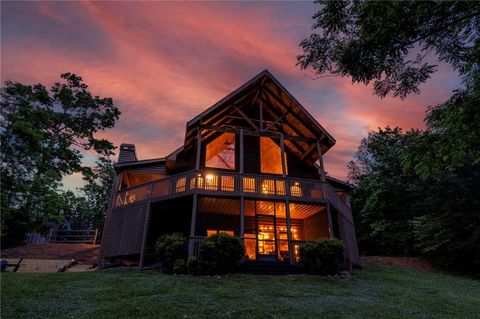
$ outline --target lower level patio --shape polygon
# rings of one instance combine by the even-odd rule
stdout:
[[[189,246],[189,256],[198,256],[200,243],[207,237],[221,232],[240,237],[245,244],[245,261],[270,261],[297,262],[299,257],[299,248],[304,243],[321,238],[330,238],[339,232],[335,229],[330,229],[326,205],[267,200],[230,198],[206,196],[198,196],[196,203],[190,198],[172,200],[156,204],[152,204],[148,229],[147,251],[153,248],[156,240],[161,234],[177,232],[183,233],[190,239]],[[192,206],[195,204],[194,215],[192,219]],[[243,217],[241,213],[243,204]]]

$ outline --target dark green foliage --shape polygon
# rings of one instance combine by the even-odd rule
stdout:
[[[351,76],[353,82],[369,83],[374,81],[374,93],[382,97],[392,92],[394,96],[404,97],[411,93],[419,93],[419,86],[430,78],[431,74],[436,71],[436,65],[431,63],[429,56],[433,53],[438,60],[451,64],[463,77],[466,85],[470,85],[472,79],[478,71],[480,42],[478,35],[480,28],[480,3],[473,1],[374,1],[370,0],[354,1],[340,0],[342,1],[314,0],[321,7],[314,16],[313,33],[299,44],[304,52],[296,58],[302,69],[311,68],[319,76],[330,75]]]
[[[115,176],[114,164],[108,159],[101,157],[97,162],[95,167],[84,169],[84,179],[87,183],[81,190],[86,199],[86,213],[82,216],[80,216],[80,220],[85,223],[86,222],[90,223],[92,228],[101,228],[102,226],[109,201]]]
[[[224,233],[219,233],[219,234],[206,238],[201,244],[199,250],[199,260],[201,271],[204,274],[208,275],[232,273],[238,270],[245,252],[244,246],[242,242],[238,237],[234,237]]]
[[[444,268],[463,271],[480,273],[480,169],[476,167],[458,171],[454,174],[449,174],[438,181],[434,181],[424,190],[423,213],[412,220],[416,248],[424,255],[428,257],[436,264]]]
[[[181,275],[186,273],[186,268],[185,259],[176,259],[173,265],[173,273],[177,275]]]
[[[183,260],[184,264],[187,256],[187,237],[181,233],[174,233],[172,234],[165,234],[159,237],[156,243],[155,248],[159,258],[165,268],[172,271],[174,267],[174,263],[178,260]]]
[[[364,139],[354,161],[349,164],[351,179],[357,186],[352,195],[352,203],[360,249],[365,254],[422,254],[441,267],[461,271],[480,272],[480,183],[480,167],[463,158],[464,164],[461,168],[453,169],[447,166],[449,162],[438,159],[436,147],[443,144],[443,134],[447,134],[450,130],[447,126],[442,134],[434,134],[429,131],[424,132],[414,131],[402,133],[400,129],[387,129],[369,133],[368,138]],[[425,145],[425,152],[430,152],[429,165],[433,167],[442,168],[438,171],[422,169],[428,165],[425,153],[419,150],[419,145]],[[457,145],[466,142],[459,139]],[[427,147],[426,139],[430,141]]]
[[[363,139],[353,161],[349,163],[350,172],[349,177],[352,182],[357,185],[352,194],[352,210],[355,215],[355,224],[358,234],[358,240],[360,249],[363,254],[415,254],[413,227],[409,222],[416,214],[417,207],[413,204],[418,200],[422,200],[418,177],[412,172],[404,173],[401,159],[404,152],[420,133],[412,130],[405,135],[400,128],[386,128],[375,132],[370,132],[367,138]]]
[[[64,204],[59,190],[60,182],[65,175],[76,173],[85,173],[90,170],[82,165],[82,151],[93,151],[100,157],[108,157],[113,154],[114,147],[109,141],[97,137],[97,133],[113,127],[120,113],[114,105],[111,98],[102,98],[92,95],[80,77],[70,73],[61,74],[62,83],[55,83],[49,91],[41,83],[32,86],[6,81],[1,90],[0,115],[0,137],[2,148],[0,159],[1,177],[2,247],[18,245],[26,235],[26,231],[45,231],[47,221],[62,221],[61,209]]]
[[[306,243],[300,247],[300,265],[307,273],[314,274],[323,275],[336,274],[338,271],[340,263],[343,257],[343,253],[344,249],[343,244],[339,239],[320,239],[315,241]]]
[[[192,257],[188,262],[187,264],[188,272],[190,275],[197,276],[202,275],[202,268],[200,264],[200,262],[197,257]]]
[[[402,254],[423,253],[443,267],[478,272],[480,244],[478,231],[480,210],[478,199],[480,160],[480,2],[476,1],[341,1],[316,0],[321,9],[314,16],[313,34],[302,42],[303,54],[298,56],[298,63],[302,69],[312,68],[317,75],[351,76],[353,82],[373,83],[374,93],[381,97],[391,93],[402,98],[411,93],[419,93],[419,86],[428,80],[436,68],[432,58],[450,64],[463,78],[463,86],[447,102],[428,108],[425,131],[412,130],[404,133],[398,128],[381,130],[371,133],[363,141],[350,167],[350,179],[358,186],[351,196],[361,252],[372,254]]]

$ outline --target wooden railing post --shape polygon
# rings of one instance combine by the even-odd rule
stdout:
[[[98,234],[98,228],[95,229],[93,240],[92,243],[94,245],[96,245],[97,238]]]

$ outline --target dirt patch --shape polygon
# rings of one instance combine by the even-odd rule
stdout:
[[[362,264],[368,265],[369,264],[374,264],[393,265],[403,267],[416,269],[428,271],[437,271],[437,269],[424,259],[420,257],[398,256],[362,256],[361,258]]]
[[[11,259],[16,258],[43,259],[55,259],[68,260],[75,259],[75,261],[81,264],[97,264],[100,250],[100,246],[89,244],[76,244],[68,243],[70,244],[56,243],[47,243],[43,244],[34,244],[5,249],[1,253],[1,258],[7,258]]]

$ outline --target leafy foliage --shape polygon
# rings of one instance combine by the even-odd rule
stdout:
[[[390,93],[404,98],[411,93],[419,93],[419,86],[430,78],[431,74],[436,71],[436,66],[427,60],[430,53],[435,53],[437,59],[450,64],[463,76],[466,86],[470,85],[474,77],[478,77],[480,54],[480,41],[478,35],[480,31],[480,3],[461,1],[389,1],[381,2],[368,0],[358,1],[339,0],[341,1],[317,0],[314,2],[320,5],[320,9],[314,16],[313,33],[300,43],[304,53],[297,57],[298,63],[302,69],[311,69],[319,76],[330,75],[351,76],[353,82],[368,84],[373,81],[374,93],[383,98]]]
[[[403,152],[408,148],[410,144],[420,133],[415,130],[404,134],[401,129],[388,127],[377,132],[370,132],[367,138],[363,139],[353,161],[349,163],[350,174],[349,178],[357,186],[352,195],[352,209],[356,215],[356,223],[359,245],[362,252],[368,254],[410,254],[415,252],[413,243],[414,239],[412,226],[408,221],[416,215],[416,206],[405,204],[415,202],[420,195],[417,183],[419,178],[413,173],[404,173],[401,160]]]
[[[436,144],[441,145],[442,134],[451,134],[447,127],[441,135],[435,135],[430,132],[411,131],[404,133],[398,128],[392,129],[388,128],[371,133],[363,140],[354,160],[349,165],[351,179],[357,186],[352,195],[352,204],[358,233],[359,245],[362,252],[368,254],[421,254],[428,257],[437,264],[445,268],[467,271],[480,271],[480,197],[480,166],[466,163],[460,169],[450,170],[447,162],[437,156]],[[439,173],[431,175],[420,165],[412,165],[428,158],[431,167],[439,168]],[[417,145],[429,145],[427,155],[419,150]]]
[[[245,249],[243,243],[238,237],[234,237],[224,233],[220,233],[206,238],[201,244],[199,250],[199,261],[202,274],[210,275],[217,274],[224,274],[234,272],[237,270],[245,253]]]
[[[102,157],[107,157],[113,154],[114,146],[107,140],[95,137],[98,132],[113,127],[120,114],[119,110],[114,106],[111,98],[101,98],[90,93],[87,85],[83,83],[82,78],[74,74],[66,73],[61,75],[62,82],[55,83],[49,91],[41,83],[32,86],[7,81],[1,90],[0,115],[0,140],[3,148],[0,157],[2,195],[1,199],[2,219],[2,246],[11,246],[21,243],[27,231],[41,231],[48,220],[60,218],[57,213],[62,205],[62,199],[58,189],[63,176],[77,172],[86,173],[87,169],[82,165],[81,151],[91,151]]]
[[[462,77],[463,85],[447,102],[428,108],[425,120],[426,131],[412,130],[404,133],[400,128],[388,128],[371,133],[362,142],[354,159],[349,165],[351,181],[358,186],[351,196],[356,220],[360,249],[367,254],[403,254],[422,253],[444,267],[479,271],[480,257],[479,223],[480,209],[478,199],[480,160],[480,2],[448,1],[388,1],[382,2],[367,0],[354,1],[344,0],[337,1],[317,0],[321,8],[314,16],[313,34],[300,43],[304,53],[296,57],[301,69],[311,69],[319,76],[350,76],[353,82],[368,84],[373,82],[374,93],[381,97],[391,94],[404,98],[411,93],[419,93],[419,86],[428,80],[436,69],[431,54],[438,60],[450,64]]]
[[[300,266],[307,272],[313,274],[325,275],[330,274],[335,274],[338,272],[339,264],[343,256],[344,247],[342,242],[337,239],[320,239],[315,241],[306,243],[300,247]]]
[[[173,273],[177,275],[181,275],[186,273],[186,264],[185,259],[176,259],[173,265]]]
[[[179,263],[178,260],[183,260],[184,265],[187,255],[187,237],[181,233],[174,233],[172,234],[165,234],[159,237],[156,243],[155,248],[158,255],[159,259],[162,263],[164,267],[171,271],[174,269],[175,263]]]

